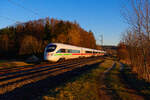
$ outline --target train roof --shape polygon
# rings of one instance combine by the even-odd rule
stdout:
[[[90,50],[100,52],[103,50],[99,50],[87,48],[75,46],[69,44],[57,43],[50,43],[47,45],[52,45],[63,46],[65,48],[70,48],[70,46],[73,50],[73,48],[76,49],[81,49],[81,48],[85,50],[89,50],[92,51]]]
[[[69,48],[76,49],[83,48],[81,47],[75,46],[67,44],[57,43],[51,43],[47,45],[57,45],[59,47]]]

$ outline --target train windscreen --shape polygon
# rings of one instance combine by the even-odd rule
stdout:
[[[49,45],[46,50],[46,52],[53,52],[56,48],[58,46],[54,45]]]

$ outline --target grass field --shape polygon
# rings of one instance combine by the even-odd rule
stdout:
[[[112,94],[114,100],[116,99],[117,100],[133,100],[135,99],[130,99],[130,95],[127,91],[126,93],[126,89],[120,80],[119,74],[120,74],[119,70],[120,66],[119,64],[116,64],[116,67],[109,72],[106,76],[105,78],[105,82],[106,86],[110,93],[111,94]]]
[[[136,78],[131,72],[128,67],[125,67],[123,71],[120,71],[121,64],[118,62],[116,62],[116,64],[108,73],[104,74],[104,72],[114,64],[114,61],[112,60],[104,60],[106,61],[101,64],[99,64],[96,68],[89,71],[77,77],[71,81],[54,89],[50,89],[48,93],[42,97],[40,98],[43,100],[150,100],[150,84]],[[104,75],[104,78],[101,77]]]
[[[108,89],[110,94],[112,95],[113,99],[114,100],[150,100],[150,84],[145,82],[144,80],[138,80],[136,76],[137,75],[135,75],[129,70],[128,66],[124,66],[124,68],[121,72],[120,70],[121,64],[119,63],[117,63],[115,68],[110,71],[106,76],[104,80],[107,88]]]
[[[113,62],[112,60],[106,60],[105,62],[99,65],[94,69],[93,69],[86,73],[81,75],[81,76],[76,77],[73,81],[69,82],[68,83],[51,90],[49,90],[49,93],[43,96],[41,99],[46,100],[100,100],[99,94],[100,82],[101,73],[105,71],[108,68],[112,66]]]
[[[127,85],[125,86],[131,89],[134,89],[135,93],[137,93],[137,95],[141,96],[146,100],[150,100],[150,83],[145,81],[145,80],[137,78],[137,75],[133,73],[129,67],[129,66],[124,64],[125,67],[123,71],[121,72],[123,73],[120,73],[121,78],[123,83]]]
[[[147,82],[143,80],[139,80],[136,75],[137,74],[132,73],[130,68],[128,66],[116,61],[112,58],[105,58],[104,63],[101,59],[101,63],[87,66],[84,66],[84,69],[79,69],[71,72],[67,74],[62,75],[58,77],[54,77],[57,79],[50,79],[54,81],[48,81],[48,86],[44,87],[44,91],[37,96],[35,96],[35,99],[40,100],[150,100],[150,83]],[[10,61],[12,62],[4,61],[0,61],[0,69],[3,68],[7,68],[17,66],[27,66],[31,64],[19,61]],[[123,70],[119,70],[122,66]],[[40,84],[39,87],[41,86]]]

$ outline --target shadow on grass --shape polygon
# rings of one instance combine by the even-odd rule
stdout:
[[[60,74],[56,76],[50,77],[46,79],[38,81],[38,82],[25,85],[23,87],[15,89],[14,91],[9,92],[2,95],[0,95],[0,100],[35,100],[40,99],[38,98],[48,93],[50,89],[53,89],[57,87],[58,86],[60,86],[66,84],[67,82],[71,82],[75,80],[80,76],[85,73],[86,73],[91,70],[98,67],[99,64],[103,62],[102,60],[100,63],[96,63],[96,64],[90,66],[86,66],[74,69],[74,70],[66,72],[62,74]]]
[[[137,78],[137,74],[132,73],[131,70],[132,69],[129,69],[127,65],[123,64],[124,68],[124,70],[122,70],[119,76],[121,77],[119,78],[123,80],[121,80],[125,85],[126,83],[126,86],[127,88],[136,90],[137,94],[144,97],[145,100],[150,100],[150,83],[145,81],[146,80],[140,79]]]

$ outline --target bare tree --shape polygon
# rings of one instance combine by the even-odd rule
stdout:
[[[150,76],[149,70],[148,59],[150,55],[149,56],[150,44],[150,28],[149,30],[150,24],[150,4],[149,0],[129,0],[129,8],[126,8],[126,10],[124,10],[122,14],[126,21],[130,26],[130,27],[129,31],[126,31],[126,35],[124,35],[123,40],[124,40],[123,42],[127,45],[128,49],[127,47],[130,57],[131,64],[136,72],[140,75],[138,76],[141,77],[145,79],[150,81],[150,79],[149,74]]]

